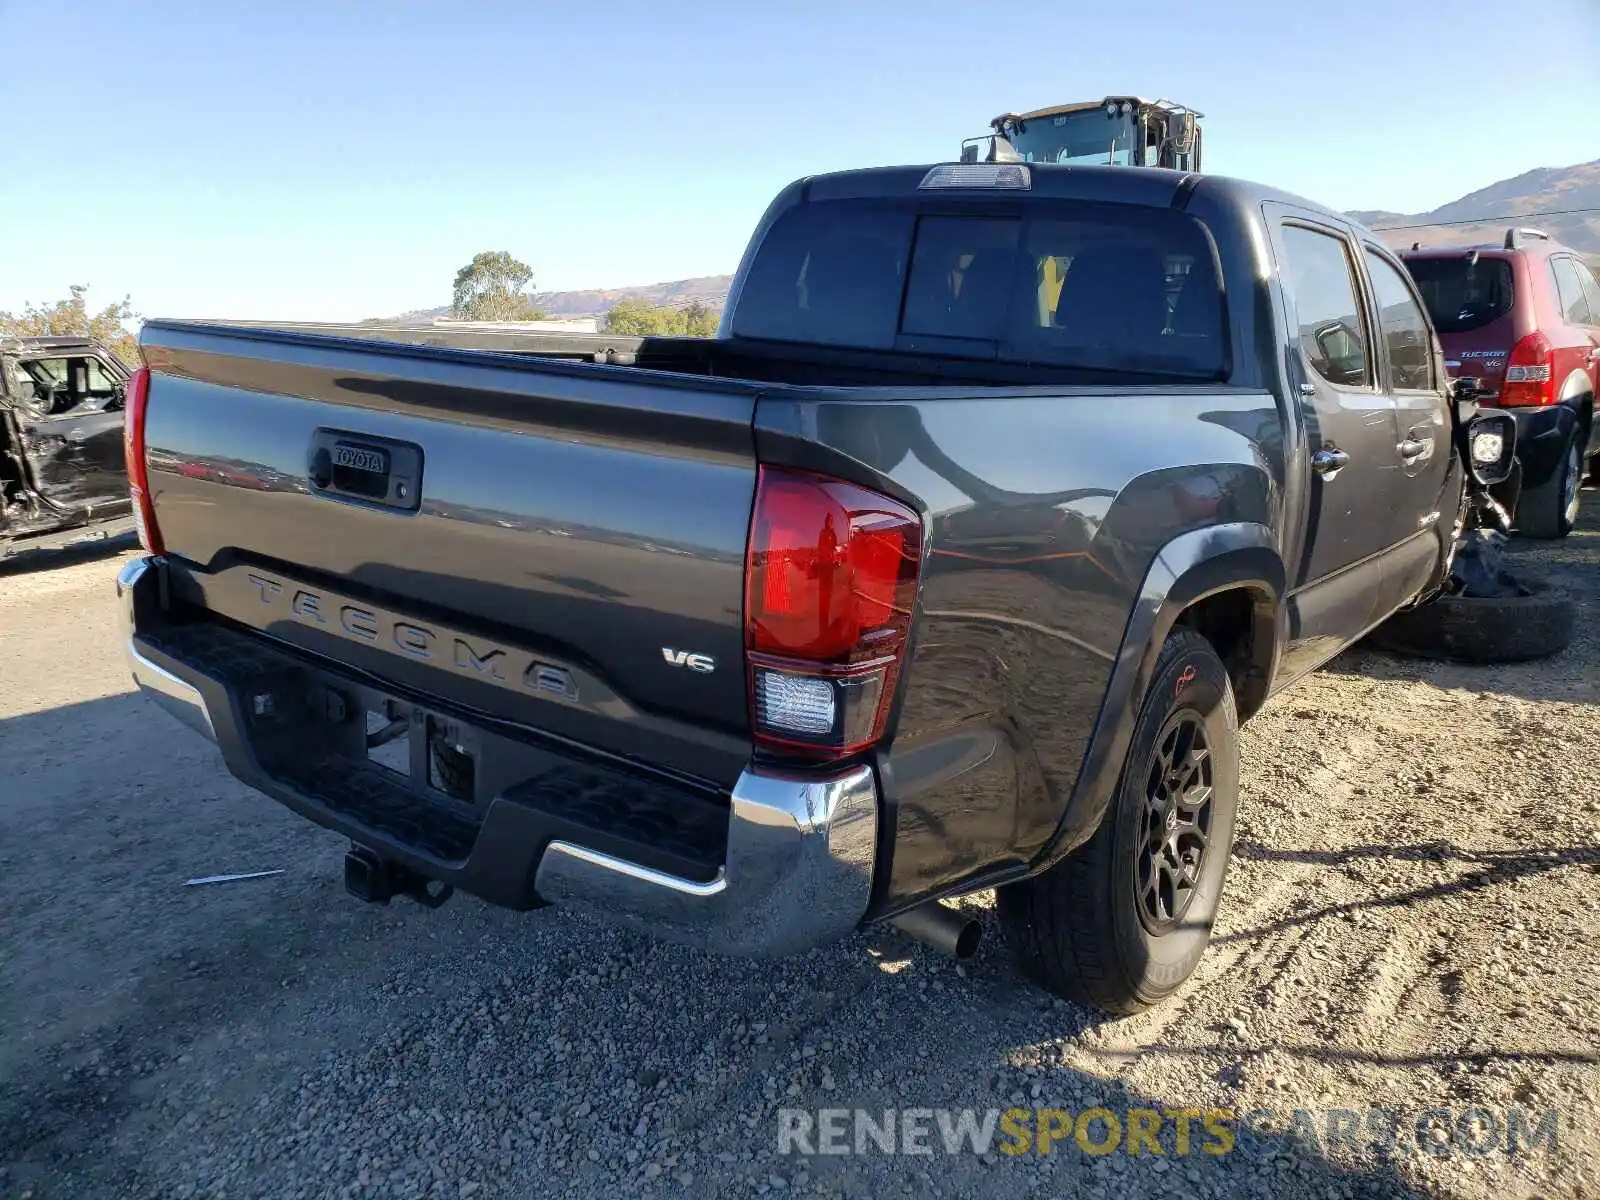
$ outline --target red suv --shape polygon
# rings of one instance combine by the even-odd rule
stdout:
[[[1493,396],[1485,402],[1511,410],[1518,423],[1518,456],[1522,464],[1522,488],[1515,515],[1516,529],[1533,537],[1558,538],[1570,533],[1578,514],[1579,490],[1585,471],[1600,476],[1600,425],[1595,420],[1596,395],[1600,395],[1600,281],[1577,253],[1534,230],[1512,229],[1499,246],[1414,249],[1401,255],[1415,280],[1441,340],[1451,376],[1476,376]]]

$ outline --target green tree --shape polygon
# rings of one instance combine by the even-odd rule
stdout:
[[[605,332],[636,336],[683,336],[708,337],[715,334],[720,315],[697,301],[683,308],[668,306],[651,306],[639,300],[621,300],[606,313],[603,325]]]
[[[109,344],[125,363],[135,367],[142,363],[142,356],[138,348],[136,332],[129,329],[127,323],[139,321],[128,296],[92,313],[87,300],[88,285],[70,285],[68,298],[46,306],[26,302],[21,313],[0,312],[0,335],[31,337],[36,336],[85,335]]]
[[[639,300],[624,299],[617,302],[605,315],[603,327],[606,332],[635,336],[662,335],[670,332],[666,326],[664,310],[654,308]]]
[[[527,265],[515,259],[506,251],[486,251],[478,254],[456,274],[453,291],[452,315],[458,319],[480,321],[528,321],[544,319],[546,314],[538,308],[527,291],[533,283],[533,272]]]
[[[710,337],[716,334],[720,321],[721,314],[698,301],[693,301],[683,311],[686,326],[685,331],[689,336]]]

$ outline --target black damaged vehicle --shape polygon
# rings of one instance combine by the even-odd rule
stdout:
[[[134,527],[124,456],[124,406],[129,370],[109,347],[94,339],[71,336],[0,338],[0,556],[27,550],[46,549],[96,537],[112,537],[131,532]]]
[[[941,899],[997,887],[1000,921],[1027,973],[1057,992],[1125,1013],[1164,999],[1196,968],[1221,900],[1239,800],[1239,730],[1268,700],[1405,608],[1447,591],[1459,535],[1514,461],[1515,427],[1507,415],[1457,411],[1438,344],[1407,272],[1373,235],[1338,212],[1253,184],[1157,169],[978,163],[863,170],[804,179],[781,192],[753,234],[715,340],[462,334],[149,321],[129,399],[131,481],[149,552],[119,575],[130,664],[142,689],[218,745],[230,771],[268,796],[351,839],[345,882],[360,897],[441,903],[453,887],[515,909],[570,905],[722,952],[787,955],[885,919],[945,949],[970,953],[978,930]]]

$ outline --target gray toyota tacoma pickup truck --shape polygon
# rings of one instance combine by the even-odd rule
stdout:
[[[1442,583],[1469,476],[1508,469],[1514,430],[1457,415],[1434,335],[1404,269],[1370,233],[1329,209],[1247,183],[1160,170],[979,164],[863,170],[808,178],[783,190],[762,219],[737,272],[719,337],[710,340],[478,334],[469,344],[423,345],[424,334],[150,321],[128,405],[131,486],[147,552],[120,573],[129,655],[138,684],[217,745],[237,778],[352,841],[345,881],[362,898],[440,902],[455,887],[510,908],[575,905],[720,952],[786,955],[886,919],[951,950],[969,950],[975,931],[940,899],[995,887],[1001,924],[1026,971],[1058,993],[1129,1012],[1173,993],[1203,953],[1223,889],[1239,794],[1239,727],[1270,697]]]

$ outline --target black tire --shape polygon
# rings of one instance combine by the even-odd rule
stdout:
[[[1539,539],[1557,539],[1566,537],[1575,526],[1579,504],[1579,490],[1582,480],[1583,460],[1575,433],[1562,450],[1560,459],[1550,478],[1536,487],[1523,489],[1518,500],[1514,521],[1517,532]]]
[[[470,756],[457,751],[441,737],[435,735],[429,746],[432,766],[444,791],[448,794],[459,799],[469,800],[473,798],[475,775],[475,764]]]
[[[1589,458],[1588,463],[1587,480],[1590,487],[1600,488],[1600,453]]]
[[[1136,1013],[1170,996],[1191,975],[1208,944],[1227,869],[1238,799],[1238,719],[1230,678],[1209,642],[1191,630],[1179,629],[1164,644],[1148,693],[1141,707],[1119,783],[1097,831],[1080,849],[1038,876],[998,889],[1000,923],[1024,973],[1053,993],[1118,1014]],[[1175,825],[1148,798],[1171,790],[1155,786],[1170,731],[1191,725],[1202,733],[1209,752],[1210,807],[1206,845],[1193,866],[1194,886],[1185,904],[1169,906],[1166,927],[1149,907],[1163,890],[1140,887],[1157,837],[1170,837]]]
[[[1379,647],[1406,656],[1476,663],[1503,663],[1536,660],[1559,653],[1572,641],[1577,610],[1569,595],[1540,580],[1522,582],[1531,595],[1488,598],[1444,596],[1414,610],[1398,613],[1374,631],[1370,640]]]

